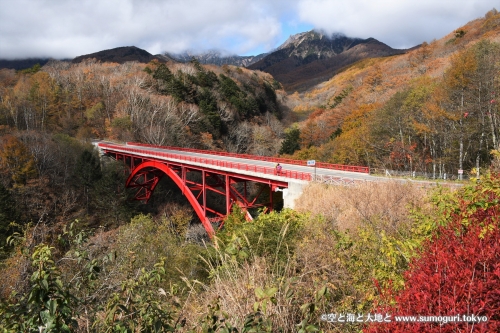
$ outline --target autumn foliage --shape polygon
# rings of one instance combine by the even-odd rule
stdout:
[[[405,323],[392,321],[388,324],[373,324],[363,331],[366,332],[499,332],[500,326],[500,208],[498,204],[500,197],[498,189],[500,182],[500,174],[483,177],[478,185],[466,189],[450,212],[450,223],[439,228],[436,237],[428,242],[419,258],[412,263],[409,271],[405,274],[406,284],[404,291],[395,297],[397,305],[393,307],[380,306],[375,312],[390,313],[394,316],[445,316],[466,315],[485,316],[489,319],[486,323],[456,322],[443,325],[439,323]],[[385,295],[390,296],[394,291],[388,290]]]
[[[483,18],[472,21],[440,39],[427,42],[400,55],[362,60],[344,68],[329,80],[302,94],[297,93],[288,96],[289,106],[299,121],[298,126],[301,132],[301,151],[293,152],[296,158],[310,158],[332,163],[365,165],[374,168],[423,173],[434,178],[444,178],[445,174],[458,176],[457,170],[484,170],[491,162],[490,149],[498,147],[500,141],[498,97],[500,93],[498,82],[499,65],[500,15],[496,10],[492,10]]]
[[[0,172],[12,181],[16,185],[20,185],[25,184],[27,180],[36,176],[35,161],[28,149],[20,140],[13,136],[6,136],[0,146]]]
[[[196,62],[185,64],[152,62],[147,65],[129,62],[124,64],[100,63],[91,59],[78,64],[56,61],[21,72],[4,69],[0,69],[0,130],[20,130],[64,133],[81,139],[104,138],[125,141],[140,141],[154,144],[198,147],[205,143],[202,134],[210,134],[214,140],[207,145],[221,149],[243,152],[264,152],[268,155],[277,152],[277,144],[281,138],[282,126],[278,120],[283,115],[276,93],[281,85],[268,74],[254,72],[233,66],[217,67],[203,66]],[[258,142],[252,135],[262,129],[269,142]],[[241,131],[241,127],[249,129]]]

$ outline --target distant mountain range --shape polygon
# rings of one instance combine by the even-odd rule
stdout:
[[[266,56],[266,53],[255,56],[246,56],[230,55],[228,56],[222,55],[222,53],[218,51],[210,51],[205,53],[199,54],[187,52],[181,54],[165,53],[165,55],[176,60],[180,62],[189,62],[194,58],[198,60],[201,64],[212,64],[220,66],[225,65],[232,65],[242,67],[246,67],[260,60]]]
[[[362,59],[376,57],[390,56],[403,53],[407,51],[394,49],[383,43],[373,38],[364,39],[356,38],[350,38],[340,34],[328,35],[314,30],[290,36],[288,40],[275,50],[269,53],[255,56],[226,56],[216,50],[200,54],[186,52],[181,54],[166,53],[155,55],[134,46],[120,47],[80,56],[73,59],[72,63],[78,63],[85,59],[94,58],[102,62],[110,62],[123,63],[129,61],[135,61],[147,63],[154,59],[162,61],[188,62],[195,58],[202,64],[227,65],[233,65],[266,72],[271,74],[277,80],[282,83],[286,90],[303,90],[330,78],[346,66]],[[22,60],[0,60],[0,68],[13,68],[17,70],[31,67],[37,63],[44,65],[50,59],[24,59]]]
[[[165,55],[153,55],[144,50],[134,46],[129,46],[125,47],[120,47],[79,56],[73,59],[64,59],[64,61],[69,61],[75,63],[79,63],[86,59],[95,59],[102,62],[107,62],[124,63],[130,61],[135,61],[143,63],[147,63],[154,59],[156,59],[164,62],[169,61],[176,61],[176,60]],[[6,68],[18,70],[29,68],[36,64],[44,65],[51,59],[41,58],[31,58],[29,59],[3,60],[0,59],[0,68]]]
[[[25,59],[18,59],[12,60],[0,59],[0,69],[4,68],[11,69],[20,70],[30,68],[37,64],[41,66],[45,65],[50,59],[48,58],[29,58]]]

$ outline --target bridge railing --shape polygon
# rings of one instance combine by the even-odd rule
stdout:
[[[155,148],[174,150],[197,153],[206,154],[229,157],[241,158],[255,160],[278,163],[290,164],[294,165],[307,166],[307,161],[265,156],[260,156],[245,154],[232,153],[209,150],[204,150],[198,149],[167,146],[163,146],[141,143],[131,142],[127,142],[127,145],[148,147]],[[347,165],[326,163],[324,162],[316,162],[316,167],[321,168],[335,170],[363,173],[370,173],[369,167]]]
[[[121,153],[125,152],[138,154],[144,157],[157,157],[169,159],[173,159],[198,163],[214,166],[247,171],[272,175],[276,175],[276,169],[272,167],[267,167],[259,166],[243,163],[224,161],[203,157],[180,155],[172,153],[153,151],[144,151],[146,150],[110,144],[99,143],[99,147],[104,150],[113,151]],[[277,176],[301,180],[310,181],[312,177],[310,173],[288,170],[284,170]]]

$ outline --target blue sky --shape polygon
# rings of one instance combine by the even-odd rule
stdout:
[[[37,57],[70,58],[111,48],[134,45],[155,54],[167,52],[176,53],[185,51],[198,52],[217,50],[232,54],[255,55],[275,49],[292,34],[317,29],[329,33],[342,33],[350,37],[366,38],[373,37],[395,48],[407,48],[442,37],[470,21],[483,16],[498,3],[494,0],[262,0],[0,0],[0,59]]]

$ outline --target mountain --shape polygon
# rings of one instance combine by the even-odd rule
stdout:
[[[3,68],[19,70],[30,68],[37,64],[41,66],[45,65],[50,59],[46,58],[29,58],[27,59],[18,59],[12,60],[0,59],[0,69]]]
[[[101,62],[107,62],[124,63],[128,61],[135,61],[143,63],[147,63],[154,59],[164,62],[171,61],[176,63],[176,60],[166,55],[153,55],[144,50],[134,46],[128,46],[126,47],[120,47],[79,56],[71,60],[69,59],[64,59],[64,61],[70,61],[74,63],[79,63],[86,59],[91,59],[93,58]],[[43,66],[51,59],[43,58],[29,58],[27,59],[22,59],[10,60],[0,59],[0,68],[5,68],[19,70],[26,69],[32,67],[36,64]]]
[[[405,53],[407,50],[397,50],[373,38],[364,39],[356,38],[350,38],[340,34],[328,35],[314,30],[291,36],[287,41],[273,52],[248,67],[253,70],[260,70],[271,74],[276,79],[289,91],[306,89],[318,83],[329,79],[344,67],[360,60],[367,58],[388,56]]]
[[[232,65],[242,67],[247,67],[256,62],[260,60],[266,56],[266,54],[262,54],[255,56],[245,56],[231,55],[227,56],[218,51],[213,50],[205,53],[198,54],[190,52],[186,52],[179,54],[173,54],[165,53],[165,55],[176,60],[180,62],[189,62],[194,58],[202,64],[211,64],[219,66],[226,65]]]
[[[286,90],[303,90],[329,79],[344,67],[364,58],[380,57],[404,53],[407,50],[396,50],[372,38],[366,39],[350,38],[340,34],[329,35],[315,31],[309,31],[292,36],[273,52],[254,56],[239,56],[235,55],[227,56],[218,51],[211,51],[200,54],[188,52],[180,54],[168,54],[154,55],[144,50],[134,46],[119,47],[76,57],[71,62],[78,63],[86,59],[94,58],[102,62],[108,62],[123,63],[129,61],[137,61],[143,63],[147,63],[154,59],[164,62],[170,61],[188,62],[195,58],[202,64],[225,65],[233,65],[270,73],[277,80],[282,83]],[[45,64],[49,59],[25,59],[27,60],[4,61],[0,60],[0,67],[20,69],[32,67],[35,63]]]
[[[126,47],[120,47],[80,56],[77,57],[72,60],[73,63],[79,63],[85,59],[89,59],[94,58],[102,62],[107,62],[124,63],[128,61],[135,61],[143,63],[147,63],[154,59],[157,59],[161,61],[168,61],[172,59],[163,55],[153,55],[146,51],[137,47],[133,46],[128,46]]]

